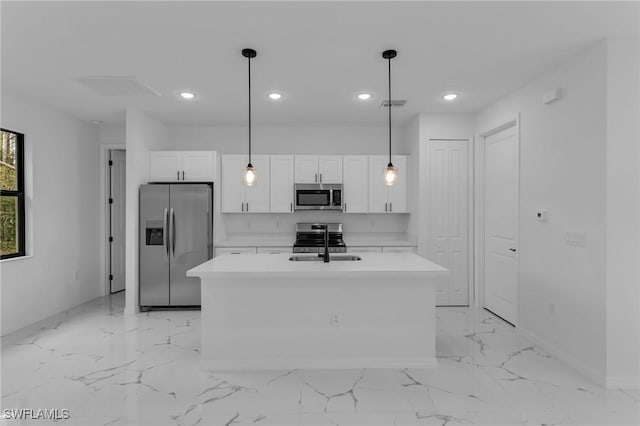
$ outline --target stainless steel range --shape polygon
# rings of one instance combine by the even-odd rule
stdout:
[[[342,223],[298,223],[296,226],[296,239],[293,246],[293,253],[323,253],[325,242],[325,225],[328,225],[328,244],[330,253],[345,253],[347,249],[342,237]]]

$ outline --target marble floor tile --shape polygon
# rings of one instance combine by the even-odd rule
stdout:
[[[253,425],[341,425],[497,425],[587,424],[592,425],[640,425],[640,391],[606,390],[596,385],[515,332],[513,327],[486,311],[473,308],[437,308],[437,344],[438,368],[390,370],[354,369],[346,370],[212,371],[200,367],[200,311],[154,311],[125,317],[123,293],[91,301],[36,326],[27,327],[2,339],[1,381],[2,409],[69,409],[70,418],[56,420],[0,419],[0,425],[140,426]]]

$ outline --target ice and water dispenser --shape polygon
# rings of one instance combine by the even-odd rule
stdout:
[[[163,245],[164,240],[163,229],[163,221],[145,221],[146,237],[146,246]]]

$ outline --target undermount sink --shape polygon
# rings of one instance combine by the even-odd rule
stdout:
[[[323,255],[294,255],[289,258],[289,261],[323,261]],[[358,256],[352,255],[330,255],[330,261],[359,261],[363,259]]]

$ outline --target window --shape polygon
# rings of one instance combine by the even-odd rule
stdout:
[[[16,132],[0,129],[1,140],[0,151],[0,259],[25,256],[25,211],[24,188],[24,135]]]

